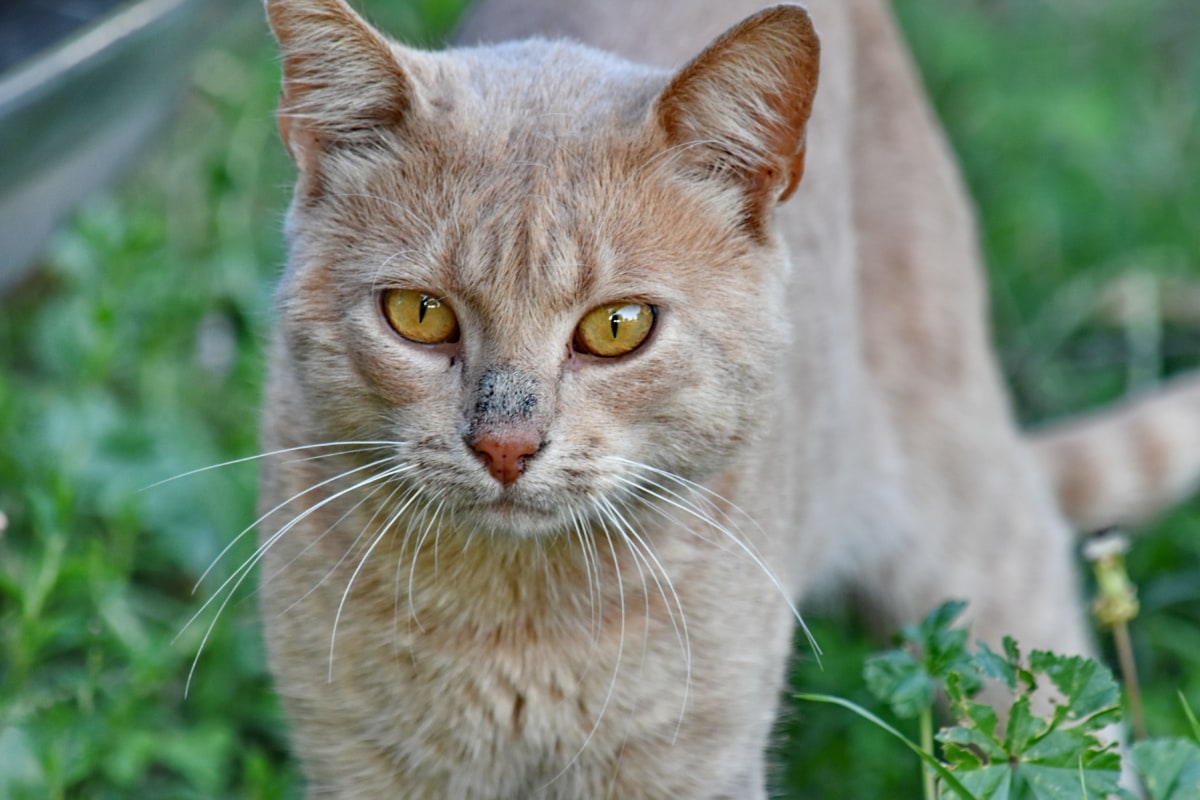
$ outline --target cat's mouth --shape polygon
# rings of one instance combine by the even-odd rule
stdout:
[[[563,505],[536,502],[511,491],[506,491],[493,500],[477,503],[470,507],[468,514],[473,525],[485,531],[505,532],[519,537],[541,535],[561,531],[570,527],[570,517]]]

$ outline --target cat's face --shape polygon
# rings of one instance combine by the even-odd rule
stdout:
[[[678,492],[664,472],[697,481],[732,466],[762,416],[788,336],[782,307],[785,260],[755,189],[791,180],[778,169],[748,185],[727,145],[715,155],[672,133],[666,100],[680,79],[618,63],[583,47],[536,42],[433,56],[395,48],[375,54],[398,83],[400,115],[392,124],[338,136],[289,118],[283,129],[303,174],[289,220],[291,263],[280,293],[280,329],[308,427],[302,441],[389,441],[387,467],[455,522],[477,529],[532,534],[609,521],[649,493]]]

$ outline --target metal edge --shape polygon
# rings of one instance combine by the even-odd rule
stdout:
[[[140,0],[125,8],[117,10],[77,35],[67,37],[65,41],[0,76],[0,116],[7,114],[13,108],[30,102],[51,86],[62,81],[65,76],[83,68],[117,42],[132,36],[195,0]]]

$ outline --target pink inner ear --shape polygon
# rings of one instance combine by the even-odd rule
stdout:
[[[726,163],[733,155],[733,167],[750,191],[768,191],[771,201],[783,200],[793,192],[803,173],[804,132],[816,87],[819,61],[819,41],[806,12],[798,6],[781,6],[760,12],[726,32],[678,73],[658,99],[657,119],[672,145],[713,142],[710,152],[719,152]]]
[[[324,143],[367,141],[378,134],[379,130],[400,124],[413,105],[414,91],[409,76],[398,62],[389,41],[340,0],[268,0],[267,8],[270,21],[280,45],[284,68],[282,92],[278,114],[280,134],[292,158],[301,170],[313,170]]]

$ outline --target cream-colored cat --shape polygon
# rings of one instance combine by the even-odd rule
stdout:
[[[313,798],[762,798],[764,755],[796,623],[791,602],[853,588],[886,627],[915,618],[946,597],[966,597],[974,633],[990,640],[1011,632],[1024,646],[1087,652],[1070,535],[1053,487],[1074,517],[1094,526],[1147,510],[1193,485],[1200,462],[1200,389],[1194,383],[1142,406],[1044,436],[1033,449],[1015,430],[989,345],[974,223],[957,173],[883,2],[827,0],[757,11],[752,2],[486,0],[465,26],[464,42],[541,33],[585,41],[620,55],[554,38],[430,53],[398,46],[370,28],[340,0],[267,0],[285,64],[280,130],[300,173],[289,221],[290,263],[280,288],[263,439],[272,451],[263,476],[263,596],[271,659]],[[1118,448],[1131,446],[1141,469],[1111,469]],[[1174,448],[1159,447],[1163,419],[1173,424]]]

